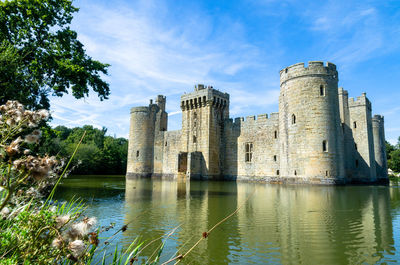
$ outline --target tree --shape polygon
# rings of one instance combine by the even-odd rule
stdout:
[[[385,141],[385,143],[387,158],[388,162],[391,158],[391,152],[395,150],[395,146],[394,146],[387,141]]]
[[[116,138],[109,136],[105,136],[107,129],[103,127],[102,129],[97,129],[89,125],[85,125],[82,127],[76,127],[71,129],[64,126],[58,126],[54,129],[46,127],[42,127],[42,138],[41,146],[37,151],[44,156],[46,154],[65,157],[70,157],[83,134],[86,130],[86,135],[82,142],[81,146],[77,152],[73,160],[74,167],[73,174],[126,174],[128,143],[126,138]]]
[[[107,74],[108,65],[92,59],[86,54],[82,44],[77,38],[77,33],[70,29],[69,25],[73,17],[73,13],[77,12],[78,8],[74,7],[71,0],[17,0],[9,1],[0,1],[0,91],[0,104],[4,104],[8,99],[17,100],[29,108],[37,109],[42,108],[49,108],[49,95],[61,96],[70,91],[75,98],[81,98],[89,95],[89,87],[98,94],[100,100],[107,99],[109,95],[109,85],[101,79],[101,74]]]

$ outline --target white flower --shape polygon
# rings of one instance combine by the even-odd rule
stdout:
[[[85,251],[86,247],[82,240],[76,240],[70,243],[69,243],[68,247],[74,256],[75,257],[77,258],[83,255]]]
[[[64,240],[60,237],[55,238],[52,242],[52,246],[56,248],[61,248],[63,241]]]
[[[30,196],[39,197],[40,195],[40,194],[35,188],[31,187],[26,191],[26,195]]]
[[[60,216],[56,217],[56,227],[59,228],[63,227],[70,219],[70,216],[68,215],[63,215],[65,216]]]
[[[39,142],[39,137],[37,135],[29,134],[30,135],[26,135],[25,138],[25,142],[30,143],[28,144],[37,143]]]
[[[90,229],[93,225],[94,226],[97,222],[97,221],[95,217],[90,217],[92,218],[86,218],[82,221],[86,222]]]
[[[25,149],[27,150],[24,150],[24,154],[26,155],[30,154],[31,151],[29,149]]]
[[[4,207],[1,211],[0,213],[3,218],[5,218],[10,214],[10,210],[6,207]]]
[[[30,134],[35,135],[38,137],[41,137],[42,133],[39,129],[34,129],[36,130],[32,131],[33,132]]]
[[[47,110],[43,109],[39,110],[37,113],[40,115],[41,119],[46,120],[47,120],[49,116],[49,112]]]
[[[85,236],[87,233],[90,227],[84,222],[83,221],[78,223],[77,223],[72,226],[73,230],[74,230],[81,236]]]

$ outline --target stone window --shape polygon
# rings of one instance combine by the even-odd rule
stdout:
[[[325,89],[323,85],[320,85],[320,96],[325,96]]]
[[[326,171],[326,177],[328,177],[329,173],[330,172]]]
[[[355,160],[355,165],[357,169],[359,165],[359,161],[357,160]]]
[[[277,156],[275,154],[273,157],[274,161],[277,161]]]
[[[167,140],[165,143],[165,146],[167,146]]]
[[[274,138],[277,139],[277,131],[274,131]]]
[[[292,116],[292,124],[296,124],[296,117],[293,113]]]
[[[139,157],[139,149],[136,153],[136,157]]]
[[[279,175],[280,173],[278,169],[276,172],[276,175]]]
[[[358,147],[356,142],[355,145],[355,150],[358,150]]]
[[[322,143],[322,146],[323,152],[327,152],[328,150],[328,145],[326,140],[325,139]]]
[[[297,171],[295,169],[294,174],[295,175],[297,175]]]
[[[353,127],[356,128],[357,128],[357,124],[355,120],[353,123]]]
[[[193,136],[193,143],[196,143],[197,141],[197,137],[195,136]]]
[[[245,162],[252,162],[253,147],[253,143],[246,143],[245,146]]]

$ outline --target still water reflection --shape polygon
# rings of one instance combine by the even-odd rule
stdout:
[[[201,237],[202,232],[206,231],[245,202],[245,204],[238,212],[215,230],[189,254],[182,264],[391,264],[400,263],[400,256],[398,250],[400,246],[400,191],[398,187],[349,186],[343,187],[270,185],[254,183],[218,182],[185,182],[143,179],[126,181],[122,178],[81,177],[65,180],[58,193],[58,199],[69,199],[74,195],[82,198],[89,203],[88,215],[97,216],[103,226],[115,221],[117,228],[129,223],[127,231],[117,237],[114,242],[122,246],[126,246],[139,235],[145,242],[160,237],[180,225],[176,232],[167,239],[161,261],[167,260],[177,252],[184,253]],[[146,250],[144,256],[150,257],[162,240],[158,240],[153,247]]]

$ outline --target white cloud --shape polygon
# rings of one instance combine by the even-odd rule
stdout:
[[[109,80],[112,94],[108,100],[100,102],[93,92],[86,100],[75,100],[69,95],[59,98],[53,98],[51,102],[54,120],[53,125],[79,126],[90,123],[97,127],[106,126],[110,132],[126,136],[129,128],[129,110],[131,106],[147,105],[150,98],[154,98],[158,94],[167,95],[167,108],[170,112],[171,129],[175,129],[180,124],[176,119],[179,113],[179,96],[193,87],[195,83],[209,82],[215,84],[223,84],[233,76],[246,69],[260,66],[258,48],[247,42],[242,35],[244,30],[241,24],[226,17],[218,22],[226,25],[219,29],[214,25],[215,20],[199,10],[191,10],[190,14],[181,14],[182,18],[170,17],[166,7],[153,4],[146,1],[141,1],[133,7],[121,4],[111,7],[102,6],[97,3],[79,2],[82,6],[74,25],[78,33],[78,37],[86,47],[88,53],[94,58],[111,64]],[[233,102],[248,107],[257,97],[257,92],[247,93],[248,85],[242,81],[228,81],[236,88],[232,92]],[[233,112],[239,112],[240,108],[235,107]]]

